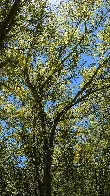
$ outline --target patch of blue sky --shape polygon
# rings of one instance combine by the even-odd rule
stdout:
[[[17,166],[21,168],[22,168],[26,167],[26,163],[28,160],[26,156],[18,156],[18,159],[19,161]]]
[[[39,64],[39,67],[42,63],[42,65],[46,65],[47,60],[48,58],[46,54],[38,54],[40,55],[36,54],[36,56],[32,56],[32,60],[31,65],[34,67],[32,68],[36,70],[36,67],[37,69]]]
[[[16,97],[12,94],[8,96],[7,99],[7,103],[12,104],[16,110],[18,110],[22,107],[23,103],[20,99]]]
[[[48,101],[50,100],[46,101],[44,108],[44,111],[47,112],[52,105],[53,104],[52,101]]]
[[[51,2],[51,5],[55,5],[60,3],[63,2],[67,2],[69,0],[48,0],[50,4]]]
[[[1,137],[5,137],[13,135],[13,133],[14,133],[16,129],[12,127],[9,127],[8,121],[7,123],[5,120],[2,120],[1,122],[2,128]]]
[[[12,94],[7,97],[7,101],[11,102],[9,103],[13,103],[13,102],[15,99],[13,94]]]
[[[2,126],[3,128],[7,128],[8,126],[8,125],[5,120],[1,120]]]
[[[18,156],[14,155],[12,158],[12,160],[14,164],[15,167],[24,168],[26,167],[26,162],[29,160],[24,156],[22,155]]]
[[[83,81],[83,78],[81,74],[81,69],[82,71],[85,67],[85,69],[88,69],[92,66],[90,65],[94,66],[94,64],[97,68],[98,64],[98,59],[95,58],[91,55],[85,54],[87,53],[82,53],[79,61],[78,64],[79,69],[77,69],[75,70],[76,74],[76,78],[75,76],[72,80],[71,78],[71,85],[70,83],[72,90],[73,88],[73,96],[75,96],[80,89],[80,85]],[[80,73],[79,71],[80,69]]]
[[[1,139],[7,136],[7,135],[6,131],[7,133],[8,123],[4,120],[0,120],[0,125],[1,123],[2,128],[0,136]]]
[[[84,61],[84,67],[83,65],[82,69],[85,68],[89,68],[90,66],[98,63],[97,59],[92,56],[93,55],[89,55],[86,53],[82,53],[81,56],[79,63],[79,67],[82,63],[83,64]]]

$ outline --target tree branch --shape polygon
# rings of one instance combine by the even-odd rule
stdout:
[[[74,99],[67,105],[63,108],[61,112],[57,113],[57,115],[55,119],[54,118],[53,126],[51,130],[50,139],[50,144],[54,145],[53,144],[54,136],[56,128],[56,127],[58,123],[61,119],[61,117],[65,115],[68,111],[70,109],[75,105],[79,103],[89,96],[90,95],[103,89],[105,87],[98,88],[97,90],[97,88],[92,91],[92,90],[87,93],[86,94],[82,96],[82,95],[86,89],[92,82],[93,80],[96,76],[101,67],[101,63],[98,68],[97,68],[95,72],[90,79],[84,86],[76,95]],[[109,58],[107,59],[102,63],[106,63],[109,62]],[[110,85],[108,85],[107,88],[110,87]]]
[[[20,6],[21,0],[15,0],[15,1],[10,10],[8,14],[2,23],[0,27],[0,41],[1,39],[0,44],[0,49],[2,46],[3,42],[5,39],[10,30],[14,24],[14,20],[16,16],[18,10]]]
[[[28,72],[28,68],[29,67],[25,66],[24,73],[24,77],[26,81],[28,88],[30,89],[34,99],[36,103],[36,105],[38,108],[38,110],[41,122],[42,128],[44,130],[45,130],[46,116],[45,111],[44,113],[44,109],[42,103],[42,96],[38,95],[42,92],[38,92],[35,87],[36,86],[34,86],[31,84]]]
[[[84,36],[83,35],[79,42],[75,45],[72,51],[63,59],[61,61],[57,66],[58,67],[59,65],[59,69],[57,68],[55,68],[45,81],[41,84],[42,88],[44,88],[47,83],[48,85],[49,79],[50,81],[53,76],[57,71],[61,71],[63,68],[64,67],[60,65],[64,65],[62,64],[74,53],[77,48],[78,45],[84,40]],[[60,59],[60,56],[59,57]]]

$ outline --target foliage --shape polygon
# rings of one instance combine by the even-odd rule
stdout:
[[[108,15],[108,2],[100,0],[95,1],[72,1],[62,2],[55,6],[51,6],[48,1],[18,1],[20,3],[16,10],[16,13],[12,14],[7,26],[3,26],[13,7],[17,1],[13,2],[3,1],[1,11],[1,26],[3,38],[0,43],[1,53],[0,65],[1,71],[1,96],[0,101],[1,107],[0,111],[1,119],[1,161],[0,165],[2,173],[1,194],[3,196],[35,195],[46,196],[57,195],[55,196],[66,195],[84,195],[109,196],[110,192],[109,184],[110,174],[110,159],[109,155],[110,149],[110,135],[109,131],[110,127],[109,110],[109,93],[110,85],[108,45],[109,38]],[[92,59],[90,62],[84,55],[86,55]],[[5,19],[4,11],[7,16]]]

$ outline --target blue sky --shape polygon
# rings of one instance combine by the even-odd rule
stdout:
[[[68,0],[47,0],[52,4],[56,4],[62,1],[63,2]]]

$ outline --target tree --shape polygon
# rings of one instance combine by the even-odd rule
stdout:
[[[99,31],[99,27],[103,25],[104,30],[106,29],[103,23],[107,20],[108,8],[108,3],[103,1],[97,0],[95,3],[92,1],[77,1],[75,2],[71,1],[63,3],[57,7],[55,11],[44,1],[33,1],[23,10],[27,9],[27,13],[24,11],[23,19],[17,21],[21,28],[23,24],[26,26],[19,34],[19,40],[18,36],[10,40],[5,50],[6,55],[2,54],[2,59],[5,61],[6,65],[2,72],[1,109],[2,127],[5,121],[7,126],[3,130],[8,134],[5,136],[15,140],[17,150],[12,149],[15,158],[25,156],[27,165],[25,169],[18,169],[19,172],[23,170],[23,174],[26,175],[27,185],[22,176],[23,186],[20,190],[24,196],[26,194],[45,196],[58,195],[65,195],[67,188],[66,183],[69,183],[70,193],[68,188],[68,195],[74,193],[80,195],[89,194],[88,190],[90,191],[92,186],[84,189],[85,175],[83,172],[83,167],[87,175],[92,164],[87,162],[85,165],[80,167],[80,172],[77,172],[81,157],[83,154],[82,162],[86,163],[86,159],[95,153],[95,147],[88,153],[88,145],[92,144],[81,141],[81,147],[79,146],[80,136],[76,140],[74,128],[82,118],[81,115],[85,116],[85,112],[81,111],[80,104],[85,104],[87,116],[89,111],[92,113],[89,106],[94,107],[94,101],[91,105],[91,100],[95,95],[100,106],[100,101],[97,97],[97,94],[102,95],[102,89],[106,92],[110,89],[108,70],[109,66],[109,58],[107,53],[108,47],[106,42],[108,38],[102,33],[105,38],[103,40],[100,35],[95,35],[95,31]],[[94,61],[89,64],[83,63],[81,57],[84,53],[96,59],[97,54],[97,63]],[[79,82],[77,78],[82,78],[83,82],[76,87],[75,79]],[[57,160],[59,164],[59,153],[61,156],[62,164],[57,166]],[[92,182],[94,174],[91,171],[91,178],[87,181]],[[93,129],[90,125],[88,117],[88,131]],[[19,27],[17,26],[12,32],[18,32]],[[83,130],[78,124],[78,128],[83,134]],[[77,180],[71,181],[74,174]],[[95,136],[91,130],[90,138]],[[68,174],[71,174],[71,178],[68,182]],[[65,179],[64,186],[62,186],[63,178]],[[79,180],[81,174],[84,179]],[[100,143],[97,149],[97,154],[100,147]],[[58,181],[60,185],[56,188]],[[12,195],[19,194],[11,192]],[[82,181],[82,188],[79,187]],[[28,187],[26,192],[24,187]],[[75,111],[79,113],[78,117]],[[78,181],[78,190],[76,187]],[[59,181],[61,176],[61,184]],[[95,113],[93,118],[96,118]],[[20,166],[17,163],[17,168]],[[96,107],[95,112],[98,111]],[[95,130],[99,129],[95,127]],[[86,139],[89,141],[89,137]],[[38,8],[36,12],[36,7]]]

